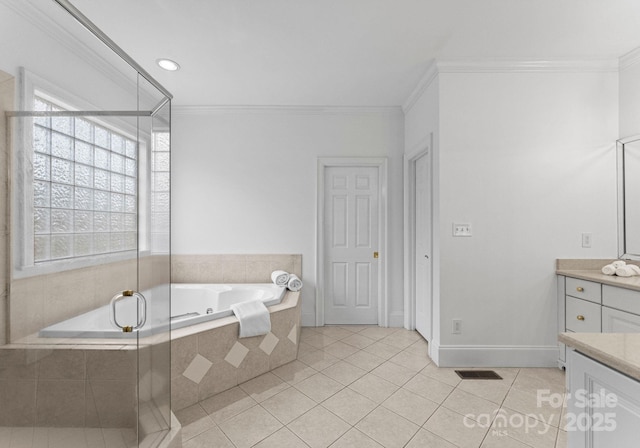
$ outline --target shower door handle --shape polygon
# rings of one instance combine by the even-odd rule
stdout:
[[[135,292],[131,290],[126,290],[121,293],[113,297],[110,303],[110,315],[112,323],[124,332],[132,332],[141,328],[145,325],[147,316],[147,303],[145,297],[138,292]],[[117,302],[129,297],[136,297],[138,311],[136,325],[134,326],[126,325],[122,325],[118,322],[116,314],[116,306]]]

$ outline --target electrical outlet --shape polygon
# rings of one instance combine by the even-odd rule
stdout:
[[[453,319],[452,322],[452,334],[461,334],[462,332],[462,320],[460,319]]]
[[[582,247],[585,248],[591,248],[592,242],[592,234],[590,233],[582,233]]]
[[[468,237],[472,236],[472,231],[471,224],[469,223],[453,223],[453,236],[456,237]]]

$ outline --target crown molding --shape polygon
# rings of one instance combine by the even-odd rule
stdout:
[[[402,109],[398,106],[383,106],[379,107],[371,106],[303,106],[305,105],[294,106],[274,105],[276,106],[264,105],[234,105],[180,106],[172,105],[172,115],[202,115],[225,114],[235,113],[236,114],[296,114],[321,115],[402,115]]]
[[[108,61],[88,45],[81,41],[61,25],[47,15],[48,14],[33,2],[15,2],[4,0],[0,0],[0,2],[12,10],[81,60],[85,61],[90,66],[120,87],[126,92],[135,95],[138,93],[138,86],[135,79],[130,79],[127,74],[116,68]],[[136,72],[133,68],[131,73]],[[82,26],[79,22],[77,26]]]
[[[619,67],[620,71],[627,69],[636,64],[640,62],[640,47],[639,47],[627,53],[619,58]]]
[[[434,59],[429,65],[427,69],[420,79],[418,83],[407,99],[402,106],[403,113],[406,114],[410,111],[415,104],[437,77],[439,72],[436,63]]]
[[[496,60],[443,60],[437,62],[437,68],[439,73],[530,73],[545,72],[554,73],[607,72],[618,72],[618,63],[617,59],[553,60]]]

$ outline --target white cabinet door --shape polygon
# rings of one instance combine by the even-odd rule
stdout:
[[[640,316],[622,311],[606,307],[602,307],[602,333],[640,333]]]
[[[568,441],[568,448],[638,448],[640,441],[640,382],[618,372],[575,351],[571,351],[568,355],[570,359],[568,380],[571,384],[571,392],[568,411],[566,416]],[[603,406],[593,406],[596,400],[587,400],[580,397],[605,397],[610,394],[615,397],[617,404],[613,406],[605,406],[602,399],[597,400]],[[581,405],[588,403],[586,407]]]
[[[325,324],[378,324],[378,288],[379,264],[373,253],[379,250],[379,183],[377,167],[354,167],[328,167],[325,171],[324,193],[325,227],[325,273],[324,298]]]

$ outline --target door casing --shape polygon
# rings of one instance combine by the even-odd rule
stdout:
[[[388,326],[387,271],[387,239],[388,220],[387,205],[387,158],[346,157],[344,158],[318,158],[317,167],[317,210],[316,245],[316,326],[324,326],[325,276],[325,249],[324,224],[325,220],[324,209],[325,170],[329,167],[377,167],[379,179],[379,196],[378,200],[379,206],[379,241],[378,245],[380,254],[378,284],[378,325],[384,327]]]

